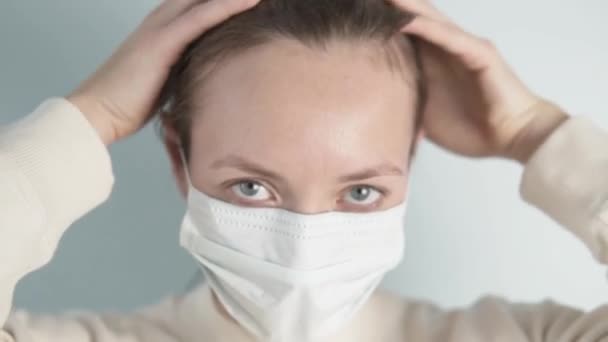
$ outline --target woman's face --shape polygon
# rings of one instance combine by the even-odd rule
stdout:
[[[387,209],[400,203],[404,198],[408,176],[409,151],[413,140],[416,92],[413,76],[389,66],[387,55],[371,43],[330,43],[325,50],[307,46],[285,38],[249,50],[220,63],[195,96],[195,103],[199,108],[192,121],[190,167],[193,185],[202,192],[221,200],[244,206],[259,207],[278,207],[305,214],[333,211],[366,212]],[[169,146],[178,183],[183,194],[187,193],[184,171],[175,146]]]

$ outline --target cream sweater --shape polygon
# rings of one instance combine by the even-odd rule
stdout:
[[[108,199],[114,182],[110,156],[94,130],[78,109],[63,98],[52,98],[44,102],[30,115],[11,125],[0,128],[0,327],[0,341],[35,342],[96,342],[219,341],[242,342],[252,340],[237,325],[218,313],[214,306],[209,288],[203,285],[182,296],[168,298],[157,304],[127,315],[84,313],[49,316],[32,315],[22,311],[11,311],[13,291],[18,281],[27,274],[43,266],[52,258],[61,236],[72,223]],[[512,304],[495,297],[486,297],[467,309],[446,312],[429,303],[406,301],[390,293],[378,291],[351,322],[338,334],[327,340],[334,342],[383,341],[452,342],[499,341],[519,342],[564,341],[598,342],[608,340],[608,305],[586,313],[548,301],[535,304]],[[600,263],[608,264],[608,134],[578,116],[570,119],[551,135],[526,165],[521,184],[521,193],[524,200],[542,210],[583,240]]]

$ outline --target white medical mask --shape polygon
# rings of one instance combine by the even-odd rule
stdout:
[[[213,291],[231,316],[240,324],[259,339],[266,341],[313,341],[334,333],[353,317],[377,287],[385,274],[400,262],[404,251],[404,219],[407,201],[385,211],[369,213],[330,212],[311,215],[295,213],[283,209],[241,207],[212,198],[194,188],[188,175],[189,186],[187,210],[181,228],[180,243],[198,261]]]

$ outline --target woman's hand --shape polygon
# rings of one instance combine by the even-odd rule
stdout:
[[[172,67],[188,44],[201,34],[230,17],[255,5],[259,0],[164,0],[157,8],[146,17],[140,25],[122,44],[118,49],[97,71],[66,98],[80,109],[99,133],[103,141],[108,144],[132,134],[141,128],[152,115],[159,95]]]
[[[569,117],[558,108],[536,95],[525,86],[506,63],[491,42],[465,32],[439,11],[428,0],[390,0],[397,6],[418,16],[401,31],[422,38],[417,40],[427,84],[429,99],[424,115],[424,132],[429,139],[452,152],[474,157],[497,156],[513,159],[525,163],[533,153],[559,125]]]

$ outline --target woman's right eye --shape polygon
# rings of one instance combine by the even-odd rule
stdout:
[[[238,196],[246,200],[262,201],[270,199],[271,195],[269,191],[261,184],[259,182],[247,180],[248,181],[242,181],[235,184],[230,189]]]

